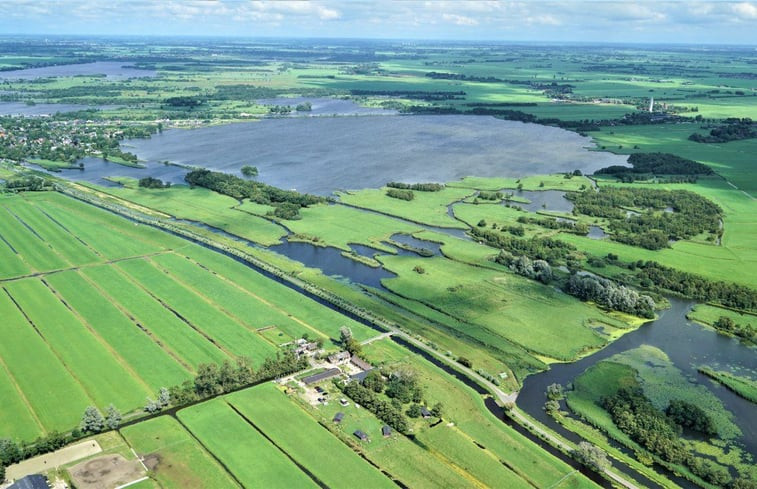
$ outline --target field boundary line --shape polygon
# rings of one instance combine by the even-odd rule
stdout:
[[[207,447],[199,437],[181,420],[179,416],[174,413],[172,415],[177,421],[184,431],[195,441],[197,445],[215,461],[231,478],[241,489],[246,487],[221,459]],[[208,398],[204,401],[210,400]]]
[[[25,199],[29,204],[33,206],[49,220],[75,239],[79,241],[83,245],[97,256],[100,257],[104,257],[98,250],[93,247],[88,243],[78,236],[76,235],[60,222],[49,214],[42,206],[39,206],[37,202],[33,202]]]
[[[82,391],[93,405],[97,405],[92,394],[84,385],[74,373],[71,368],[60,355],[58,351],[54,348],[52,346],[44,335],[19,304],[7,288],[3,287],[3,289],[16,307],[21,313],[27,322],[42,339],[48,349],[51,353],[60,363],[68,374],[82,390]]]
[[[263,298],[251,291],[241,286],[228,278],[205,266],[199,262],[189,257],[186,257],[190,262],[214,275],[216,277],[232,286],[266,306],[282,314],[315,333],[320,336],[328,339],[328,335],[301,319],[289,313],[285,310]],[[256,331],[259,332],[261,328],[257,328]]]
[[[77,270],[76,274],[86,281],[97,290],[101,297],[111,304],[117,309],[132,323],[154,343],[171,357],[175,359],[182,367],[190,373],[195,373],[195,370],[182,358],[175,352],[164,344],[159,338],[155,337],[151,331],[145,326],[112,295],[104,289],[96,282],[89,277]]]
[[[227,350],[219,343],[202,329],[191,322],[177,311],[168,303],[156,295],[147,288],[138,280],[120,267],[117,266],[113,268],[128,281],[142,290],[162,307],[175,316],[182,322],[195,331],[230,358],[235,358],[235,355],[231,352]]]
[[[237,324],[243,327],[243,329],[251,333],[257,333],[257,329],[245,319],[243,319],[234,314],[188,283],[182,278],[178,277],[174,272],[162,265],[146,257],[149,264],[159,271],[170,277],[173,281],[186,288],[204,302],[210,306],[217,310]],[[275,345],[260,335],[256,335],[265,341],[275,347]]]
[[[146,389],[148,395],[152,393],[152,389],[146,382],[122,356],[118,352],[92,325],[89,321],[84,318],[79,312],[68,304],[62,294],[46,281],[42,278],[42,282],[50,291],[73,315],[90,333],[101,346],[105,348],[112,356],[121,367],[141,385]]]
[[[266,433],[261,429],[250,419],[235,406],[224,398],[224,401],[236,414],[270,443],[274,447],[293,463],[306,475],[322,489],[330,489],[330,487],[315,474],[299,462],[290,454],[280,446]]]

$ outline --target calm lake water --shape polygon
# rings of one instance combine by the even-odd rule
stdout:
[[[0,102],[0,115],[11,115],[34,116],[52,115],[58,112],[62,113],[67,112],[71,112],[90,109],[101,109],[105,107],[70,104],[48,104],[40,103],[33,105],[28,105],[23,102]]]
[[[25,80],[50,77],[62,77],[88,75],[104,75],[110,79],[121,79],[147,77],[155,77],[157,73],[153,70],[146,70],[138,69],[126,62],[115,61],[113,62],[99,62],[76,64],[70,64],[6,71],[0,71],[0,80]]]
[[[471,175],[487,177],[527,175],[581,170],[586,174],[605,166],[624,163],[628,157],[586,150],[591,140],[558,128],[501,120],[486,116],[369,116],[350,117],[281,118],[187,130],[169,130],[145,140],[131,140],[125,143],[126,148],[148,162],[168,161],[235,173],[245,164],[256,165],[260,171],[260,180],[282,188],[326,195],[338,189],[376,188],[389,181],[418,182],[447,182]]]

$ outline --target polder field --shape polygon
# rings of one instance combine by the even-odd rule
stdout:
[[[497,487],[503,480],[511,487],[553,486],[563,488],[596,487],[593,483],[561,462],[531,446],[527,440],[489,415],[476,414],[476,394],[448,376],[438,377],[432,366],[412,364],[430,377],[429,395],[450,398],[450,424],[432,427],[424,420],[416,426],[423,443],[414,442],[399,434],[382,437],[381,424],[369,411],[351,406],[310,406],[289,388],[286,395],[279,385],[268,383],[180,410],[175,417],[162,416],[121,429],[120,433],[129,445],[153,466],[151,477],[163,487],[184,487],[188,484],[212,484],[216,487],[257,487],[264,482],[267,487],[410,487]],[[386,363],[412,362],[402,348],[383,340],[373,344],[370,352],[380,354]],[[337,427],[330,419],[338,409],[347,413],[344,423]],[[351,434],[356,428],[368,432],[369,441],[359,441]],[[485,442],[490,448],[480,448]]]
[[[110,403],[125,415],[122,427],[97,436],[118,438],[147,463],[149,480],[136,487],[477,487],[583,488],[596,486],[568,455],[538,445],[548,437],[566,453],[577,446],[546,413],[543,387],[536,402],[524,405],[529,382],[581,361],[593,361],[589,368],[561,381],[567,394],[553,414],[564,427],[598,444],[612,456],[613,470],[639,487],[679,487],[680,481],[651,466],[652,454],[618,427],[600,402],[623,387],[640,388],[660,414],[674,398],[700,404],[712,415],[718,432],[711,437],[684,436],[685,449],[735,476],[754,477],[753,459],[740,441],[745,411],[731,404],[754,398],[754,370],[697,358],[693,369],[682,368],[664,349],[644,344],[609,355],[608,350],[644,336],[682,300],[678,345],[695,336],[750,349],[749,342],[684,323],[684,315],[710,328],[723,316],[742,326],[755,321],[755,308],[747,304],[757,288],[757,229],[754,137],[724,142],[697,142],[732,117],[757,119],[753,50],[684,47],[542,46],[471,43],[458,46],[380,41],[363,45],[278,40],[227,42],[194,40],[92,44],[88,51],[62,43],[27,40],[10,48],[0,40],[0,70],[44,66],[49,76],[33,79],[0,76],[0,100],[20,104],[86,104],[91,110],[31,118],[2,117],[0,127],[0,197],[0,437],[24,443],[77,428],[87,405],[104,411]],[[209,187],[180,180],[191,163],[170,156],[131,161],[116,155],[140,151],[136,139],[171,131],[192,136],[192,129],[251,120],[249,128],[270,123],[318,124],[345,106],[344,128],[373,117],[401,118],[453,114],[452,121],[479,115],[510,120],[503,128],[542,123],[581,133],[589,149],[619,154],[666,152],[706,164],[715,174],[645,176],[632,183],[610,176],[575,172],[464,178],[440,183],[431,165],[403,184],[443,184],[438,188],[396,193],[393,174],[371,189],[356,181],[299,208],[293,180],[263,196],[262,185],[298,157],[285,140],[274,156],[244,150],[226,162],[211,152],[201,155],[207,165],[234,173],[243,165],[260,165],[260,175]],[[316,355],[307,369],[274,381],[177,400],[144,421],[145,408],[163,387],[194,385],[205,366],[246,357],[257,372],[301,338],[321,341],[327,354],[347,347],[341,327],[349,327],[363,357],[389,381],[396,372],[413,372],[422,388],[410,405],[377,390],[385,409],[378,413],[343,393],[331,380],[318,383],[332,398],[316,402],[301,378],[332,366]],[[623,240],[616,215],[651,220],[682,213],[670,206],[614,204],[593,215],[573,210],[572,197],[617,190],[690,191],[718,208],[714,227],[683,238],[669,235],[657,249]],[[596,276],[627,286],[613,305],[569,292],[570,278]],[[58,76],[55,63],[107,61],[112,72]],[[656,305],[644,317],[619,309],[630,290],[649,295]],[[410,430],[382,436],[389,405],[407,418]],[[60,191],[13,191],[13,182],[39,175]],[[665,267],[656,278],[684,277],[664,289],[639,271],[651,261]],[[410,417],[411,408],[439,406],[442,416]],[[681,464],[668,467],[702,487],[712,488]],[[534,272],[537,259],[548,262],[553,277],[545,281]],[[151,175],[173,175],[169,186],[138,182]],[[326,151],[323,173],[342,171]],[[89,178],[87,165],[111,174]],[[351,167],[369,157],[355,150]],[[724,300],[710,291],[736,290]],[[625,454],[610,439],[631,448]],[[349,132],[338,141],[348,147]],[[139,76],[117,76],[133,69]],[[654,96],[654,113],[645,112]]]
[[[26,441],[53,431],[68,431],[76,426],[86,405],[104,407],[112,403],[125,414],[142,408],[147,397],[154,397],[160,388],[177,385],[193,377],[199,365],[248,356],[255,367],[276,353],[280,345],[307,333],[311,338],[336,339],[340,326],[350,326],[357,338],[366,339],[372,331],[225,257],[143,225],[139,225],[57,193],[38,193],[0,197],[2,250],[0,307],[4,340],[0,348],[3,400],[1,436]]]

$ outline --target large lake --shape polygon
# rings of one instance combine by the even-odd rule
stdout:
[[[157,73],[153,70],[137,69],[127,61],[101,61],[97,62],[76,64],[67,64],[17,70],[4,71],[0,71],[0,80],[27,80],[40,78],[55,77],[82,76],[104,75],[110,79],[120,79],[146,77],[154,77]]]
[[[521,176],[579,170],[588,173],[605,166],[625,163],[627,157],[588,150],[590,140],[575,133],[552,127],[501,120],[486,116],[453,116],[384,116],[285,118],[207,127],[189,130],[168,130],[149,139],[131,140],[124,143],[125,149],[134,152],[163,178],[180,183],[184,173],[175,168],[169,170],[155,163],[166,161],[235,173],[245,164],[257,166],[260,171],[260,180],[282,188],[327,195],[335,190],[379,187],[389,181],[420,182],[447,182],[471,175],[486,177]],[[74,178],[98,181],[102,174],[93,166],[91,170],[71,174]],[[150,170],[123,171],[118,175],[148,175]]]

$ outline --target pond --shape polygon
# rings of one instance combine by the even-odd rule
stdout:
[[[156,76],[156,71],[140,69],[134,67],[127,62],[117,61],[98,61],[98,62],[75,64],[67,64],[7,71],[0,71],[0,80],[26,80],[51,77],[87,76],[100,75],[104,75],[109,79],[121,79],[147,77],[152,77]]]
[[[188,130],[168,130],[149,139],[136,139],[125,142],[124,147],[149,163],[167,161],[239,174],[240,167],[248,164],[258,166],[261,181],[281,188],[325,195],[340,189],[376,188],[390,181],[415,182],[447,182],[471,175],[486,177],[518,176],[571,171],[578,168],[587,173],[608,165],[624,163],[627,157],[587,150],[590,140],[575,133],[552,127],[501,120],[486,116],[454,116],[398,116],[269,118],[258,122],[239,123]]]
[[[664,351],[673,363],[691,381],[705,386],[719,398],[727,410],[734,414],[734,421],[744,433],[739,440],[750,453],[757,454],[757,423],[754,423],[755,409],[753,404],[730,391],[713,383],[705,376],[697,371],[697,367],[703,365],[717,365],[723,369],[727,368],[754,371],[757,367],[757,350],[745,346],[735,339],[720,335],[685,318],[693,303],[669,297],[671,308],[661,313],[659,318],[622,337],[596,353],[573,363],[553,364],[549,370],[526,378],[517,400],[518,406],[540,421],[559,431],[565,432],[543,409],[546,399],[545,394],[547,386],[553,383],[566,385],[592,365],[615,354],[627,351],[643,345],[651,345]]]

